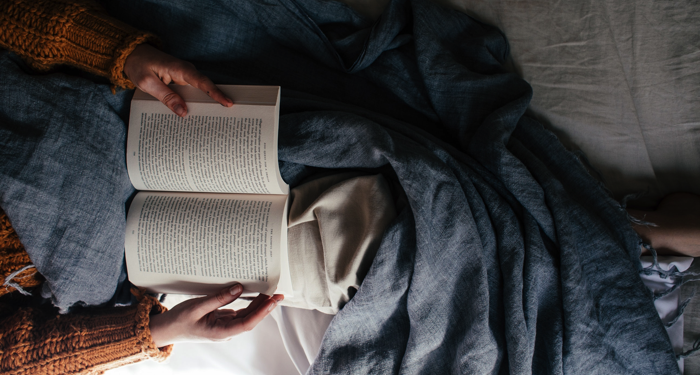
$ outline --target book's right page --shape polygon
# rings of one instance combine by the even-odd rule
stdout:
[[[236,281],[241,282],[246,293],[291,294],[291,282],[287,255],[286,220],[288,195],[272,195],[141,192],[134,198],[128,213],[125,243],[126,260],[129,278],[133,284],[159,293],[210,294]]]
[[[288,194],[288,186],[281,178],[278,165],[277,150],[278,119],[280,89],[276,86],[218,86],[235,101],[233,107],[224,107],[193,86],[169,86],[184,98],[188,107],[188,115],[182,119],[153,97],[137,90],[132,101],[127,146],[127,167],[132,184],[139,190],[264,194]]]

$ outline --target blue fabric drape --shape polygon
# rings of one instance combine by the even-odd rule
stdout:
[[[386,234],[371,269],[359,291],[331,323],[310,373],[475,373],[550,374],[679,373],[673,351],[653,305],[651,295],[639,279],[639,240],[622,210],[550,132],[524,114],[532,94],[529,84],[501,68],[509,53],[505,37],[496,29],[426,1],[392,1],[380,19],[372,23],[340,3],[316,0],[204,1],[129,0],[104,3],[111,15],[161,36],[165,51],[192,62],[219,84],[271,84],[283,86],[279,154],[284,178],[293,185],[318,169],[390,169],[407,195],[407,204]],[[110,158],[94,161],[96,171],[110,170],[111,194],[79,186],[69,191],[95,199],[89,209],[114,220],[113,231],[123,230],[123,205],[130,188],[123,185],[123,115],[129,96],[105,97],[106,88],[81,79],[59,75],[32,77],[17,69],[16,59],[4,54],[1,69],[13,78],[1,92],[4,123],[32,123],[41,135],[73,123],[71,132],[82,132],[93,126],[111,135]],[[6,88],[35,80],[69,82],[83,92],[96,91],[102,96],[90,98],[90,109],[60,121],[40,124],[50,111],[40,105],[34,115],[11,112],[26,103],[7,104]],[[33,217],[20,218],[27,205],[17,203],[18,180],[6,172],[1,181],[2,201],[42,273],[47,266],[39,267],[53,242],[30,238],[42,225],[27,224]],[[3,128],[4,147],[32,148],[32,136]],[[121,245],[105,244],[102,269],[119,270]],[[88,301],[87,295],[99,291],[108,299],[116,281],[107,288],[80,289],[81,296],[65,288],[63,302]],[[32,84],[21,101],[53,100],[53,93]],[[70,103],[88,99],[76,96],[64,100],[58,113],[70,113]],[[77,267],[75,284],[87,276]],[[77,171],[91,165],[76,163]],[[62,282],[47,276],[50,284]],[[64,205],[61,210],[78,210]]]

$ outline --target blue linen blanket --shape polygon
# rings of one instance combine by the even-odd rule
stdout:
[[[127,0],[104,4],[112,15],[162,37],[164,50],[192,62],[219,84],[270,84],[283,86],[279,154],[284,179],[293,185],[319,169],[370,169],[383,171],[400,182],[408,202],[386,234],[371,269],[359,291],[331,323],[310,373],[382,373],[642,374],[679,372],[671,345],[654,308],[651,295],[638,277],[640,243],[623,210],[549,131],[524,114],[532,93],[528,83],[501,68],[508,55],[508,43],[498,30],[424,0],[393,1],[378,21],[372,23],[340,3],[318,0],[197,1]],[[61,74],[31,75],[15,55],[3,52],[0,59],[1,154],[0,204],[7,212],[39,271],[47,277],[47,291],[63,309],[77,302],[99,304],[111,299],[122,273],[124,205],[133,192],[124,169],[124,140],[130,93],[109,94],[109,88],[85,78]]]

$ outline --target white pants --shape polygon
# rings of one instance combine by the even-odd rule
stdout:
[[[291,191],[288,227],[288,242],[290,270],[294,295],[280,303],[285,306],[317,310],[329,314],[335,314],[354,295],[371,265],[385,229],[396,216],[393,200],[388,184],[381,175],[361,175],[355,171],[316,178],[297,187]]]

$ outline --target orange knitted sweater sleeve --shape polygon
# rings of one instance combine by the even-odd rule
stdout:
[[[133,83],[124,75],[123,70],[127,57],[137,45],[148,42],[157,42],[157,38],[152,34],[138,30],[109,16],[94,3],[84,0],[2,0],[0,4],[0,46],[16,53],[35,69],[45,71],[58,64],[64,64],[74,66],[86,71],[109,78],[114,85],[125,88],[134,88]]]
[[[30,298],[15,293],[4,297],[0,301],[0,373],[17,375],[42,374],[97,374],[116,367],[150,358],[163,361],[171,353],[172,345],[160,349],[156,347],[151,338],[149,327],[149,314],[165,310],[153,297],[144,297],[137,306],[96,310],[92,309],[80,312],[63,315],[58,315],[51,306],[39,307],[32,303]]]
[[[60,316],[50,304],[40,305],[32,296],[23,296],[17,288],[30,291],[44,281],[34,268],[24,270],[31,262],[7,216],[0,207],[0,275],[6,283],[0,289],[0,374],[52,374],[97,373],[126,364],[150,358],[162,361],[171,353],[172,346],[159,349],[155,347],[149,329],[150,315],[162,312],[166,309],[153,298],[146,296],[136,306],[94,310],[85,310]]]

